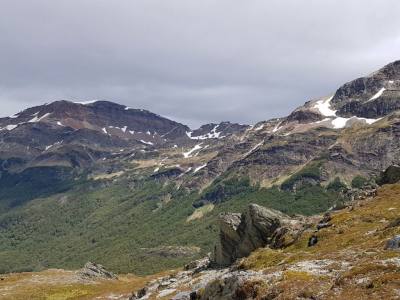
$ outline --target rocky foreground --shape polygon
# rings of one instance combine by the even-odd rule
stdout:
[[[155,280],[132,295],[130,299],[172,299],[176,300],[195,299],[382,299],[400,299],[400,184],[382,186],[375,197],[355,201],[344,209],[309,218],[298,218],[292,219],[278,212],[251,204],[246,214],[228,214],[221,216],[221,243],[211,260],[206,259],[187,265],[186,270]],[[263,244],[248,257],[238,260],[229,267],[219,267],[246,255]]]

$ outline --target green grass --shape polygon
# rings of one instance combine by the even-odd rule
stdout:
[[[286,180],[282,183],[281,187],[285,190],[289,190],[292,189],[296,182],[302,179],[307,178],[319,181],[321,176],[321,170],[322,162],[321,160],[317,160],[309,163],[305,166],[299,171],[291,176]]]
[[[65,191],[79,184],[80,177],[75,174],[71,168],[63,167],[36,167],[34,168],[29,168],[20,173],[13,174],[6,172],[1,172],[0,183],[0,212],[4,211],[10,208],[15,207],[40,196],[48,196]]]
[[[251,186],[249,177],[233,177],[231,178],[221,178],[217,179],[214,183],[203,192],[199,200],[195,202],[195,206],[200,206],[208,202],[212,203],[217,204],[227,201],[234,196],[243,195],[256,191],[257,187]]]
[[[319,186],[306,187],[294,193],[280,190],[276,187],[268,189],[248,186],[246,179],[238,182],[245,183],[236,189],[230,187],[228,196],[202,218],[187,222],[188,217],[196,210],[193,206],[204,194],[191,193],[176,188],[174,184],[168,184],[155,180],[124,177],[115,182],[107,181],[92,181],[82,182],[73,189],[46,197],[31,200],[0,214],[0,272],[36,271],[49,268],[77,269],[90,260],[104,265],[115,272],[124,273],[149,274],[181,266],[185,263],[204,255],[212,250],[218,235],[217,218],[220,212],[242,212],[251,202],[280,210],[288,214],[302,214],[309,215],[326,210],[338,200],[336,194]],[[201,252],[192,256],[170,258],[150,253],[145,248],[154,248],[161,246],[196,246],[201,248]],[[171,202],[162,200],[171,197]]]

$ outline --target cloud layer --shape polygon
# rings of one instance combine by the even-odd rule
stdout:
[[[12,114],[28,106],[61,99],[74,100],[105,99],[134,107],[148,109],[195,127],[202,123],[229,120],[244,123],[251,123],[286,114],[309,99],[333,93],[338,86],[349,80],[369,73],[394,60],[400,59],[400,2],[396,0],[257,0],[247,1],[225,0],[116,0],[38,0],[26,1],[2,0],[0,14],[0,98],[1,116]]]

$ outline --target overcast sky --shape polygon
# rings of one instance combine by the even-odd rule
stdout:
[[[309,99],[332,94],[343,83],[371,72],[392,61],[400,59],[400,0],[394,0],[184,0],[0,0],[0,116],[13,114],[29,106],[62,99],[79,101],[97,99],[105,99],[137,108],[144,108],[195,127],[203,123],[227,120],[243,123],[253,123],[286,114]]]

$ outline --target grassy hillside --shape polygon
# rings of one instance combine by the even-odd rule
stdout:
[[[261,293],[265,296],[273,293],[278,294],[279,299],[297,299],[305,296],[309,299],[398,299],[398,292],[400,287],[399,256],[398,250],[384,249],[387,241],[400,233],[400,221],[399,217],[400,205],[399,197],[400,191],[400,184],[383,186],[379,191],[377,197],[355,203],[351,209],[347,208],[332,214],[331,226],[323,229],[315,233],[315,228],[306,231],[295,244],[282,250],[274,250],[266,248],[260,249],[241,261],[241,267],[245,269],[262,270],[264,274],[281,274],[281,278],[268,285],[263,284]],[[308,247],[308,242],[311,235],[317,235],[318,243],[312,247]]]
[[[86,281],[81,279],[76,271],[52,270],[30,273],[21,273],[5,275],[1,275],[0,286],[0,299],[24,300],[28,299],[32,300],[37,299],[77,300],[100,299],[116,299],[116,297],[122,297],[126,299],[130,296],[133,290],[139,289],[151,280],[159,276],[167,274],[161,274],[145,277],[141,277],[130,275],[120,275],[117,280],[105,280],[97,279]]]
[[[266,189],[248,186],[235,190],[231,189],[222,202],[204,209],[192,206],[203,196],[178,189],[175,185],[147,178],[125,177],[114,181],[88,181],[70,190],[47,197],[31,200],[0,214],[0,272],[36,271],[49,268],[77,269],[89,260],[101,263],[115,272],[124,273],[149,274],[180,266],[184,263],[204,255],[213,248],[218,232],[215,222],[220,212],[231,211],[236,212],[241,211],[250,203],[255,203],[281,210],[289,214],[299,213],[308,215],[327,210],[339,197],[333,192],[329,192],[319,186],[310,186],[293,193],[274,188]],[[211,186],[208,191],[217,190]]]

